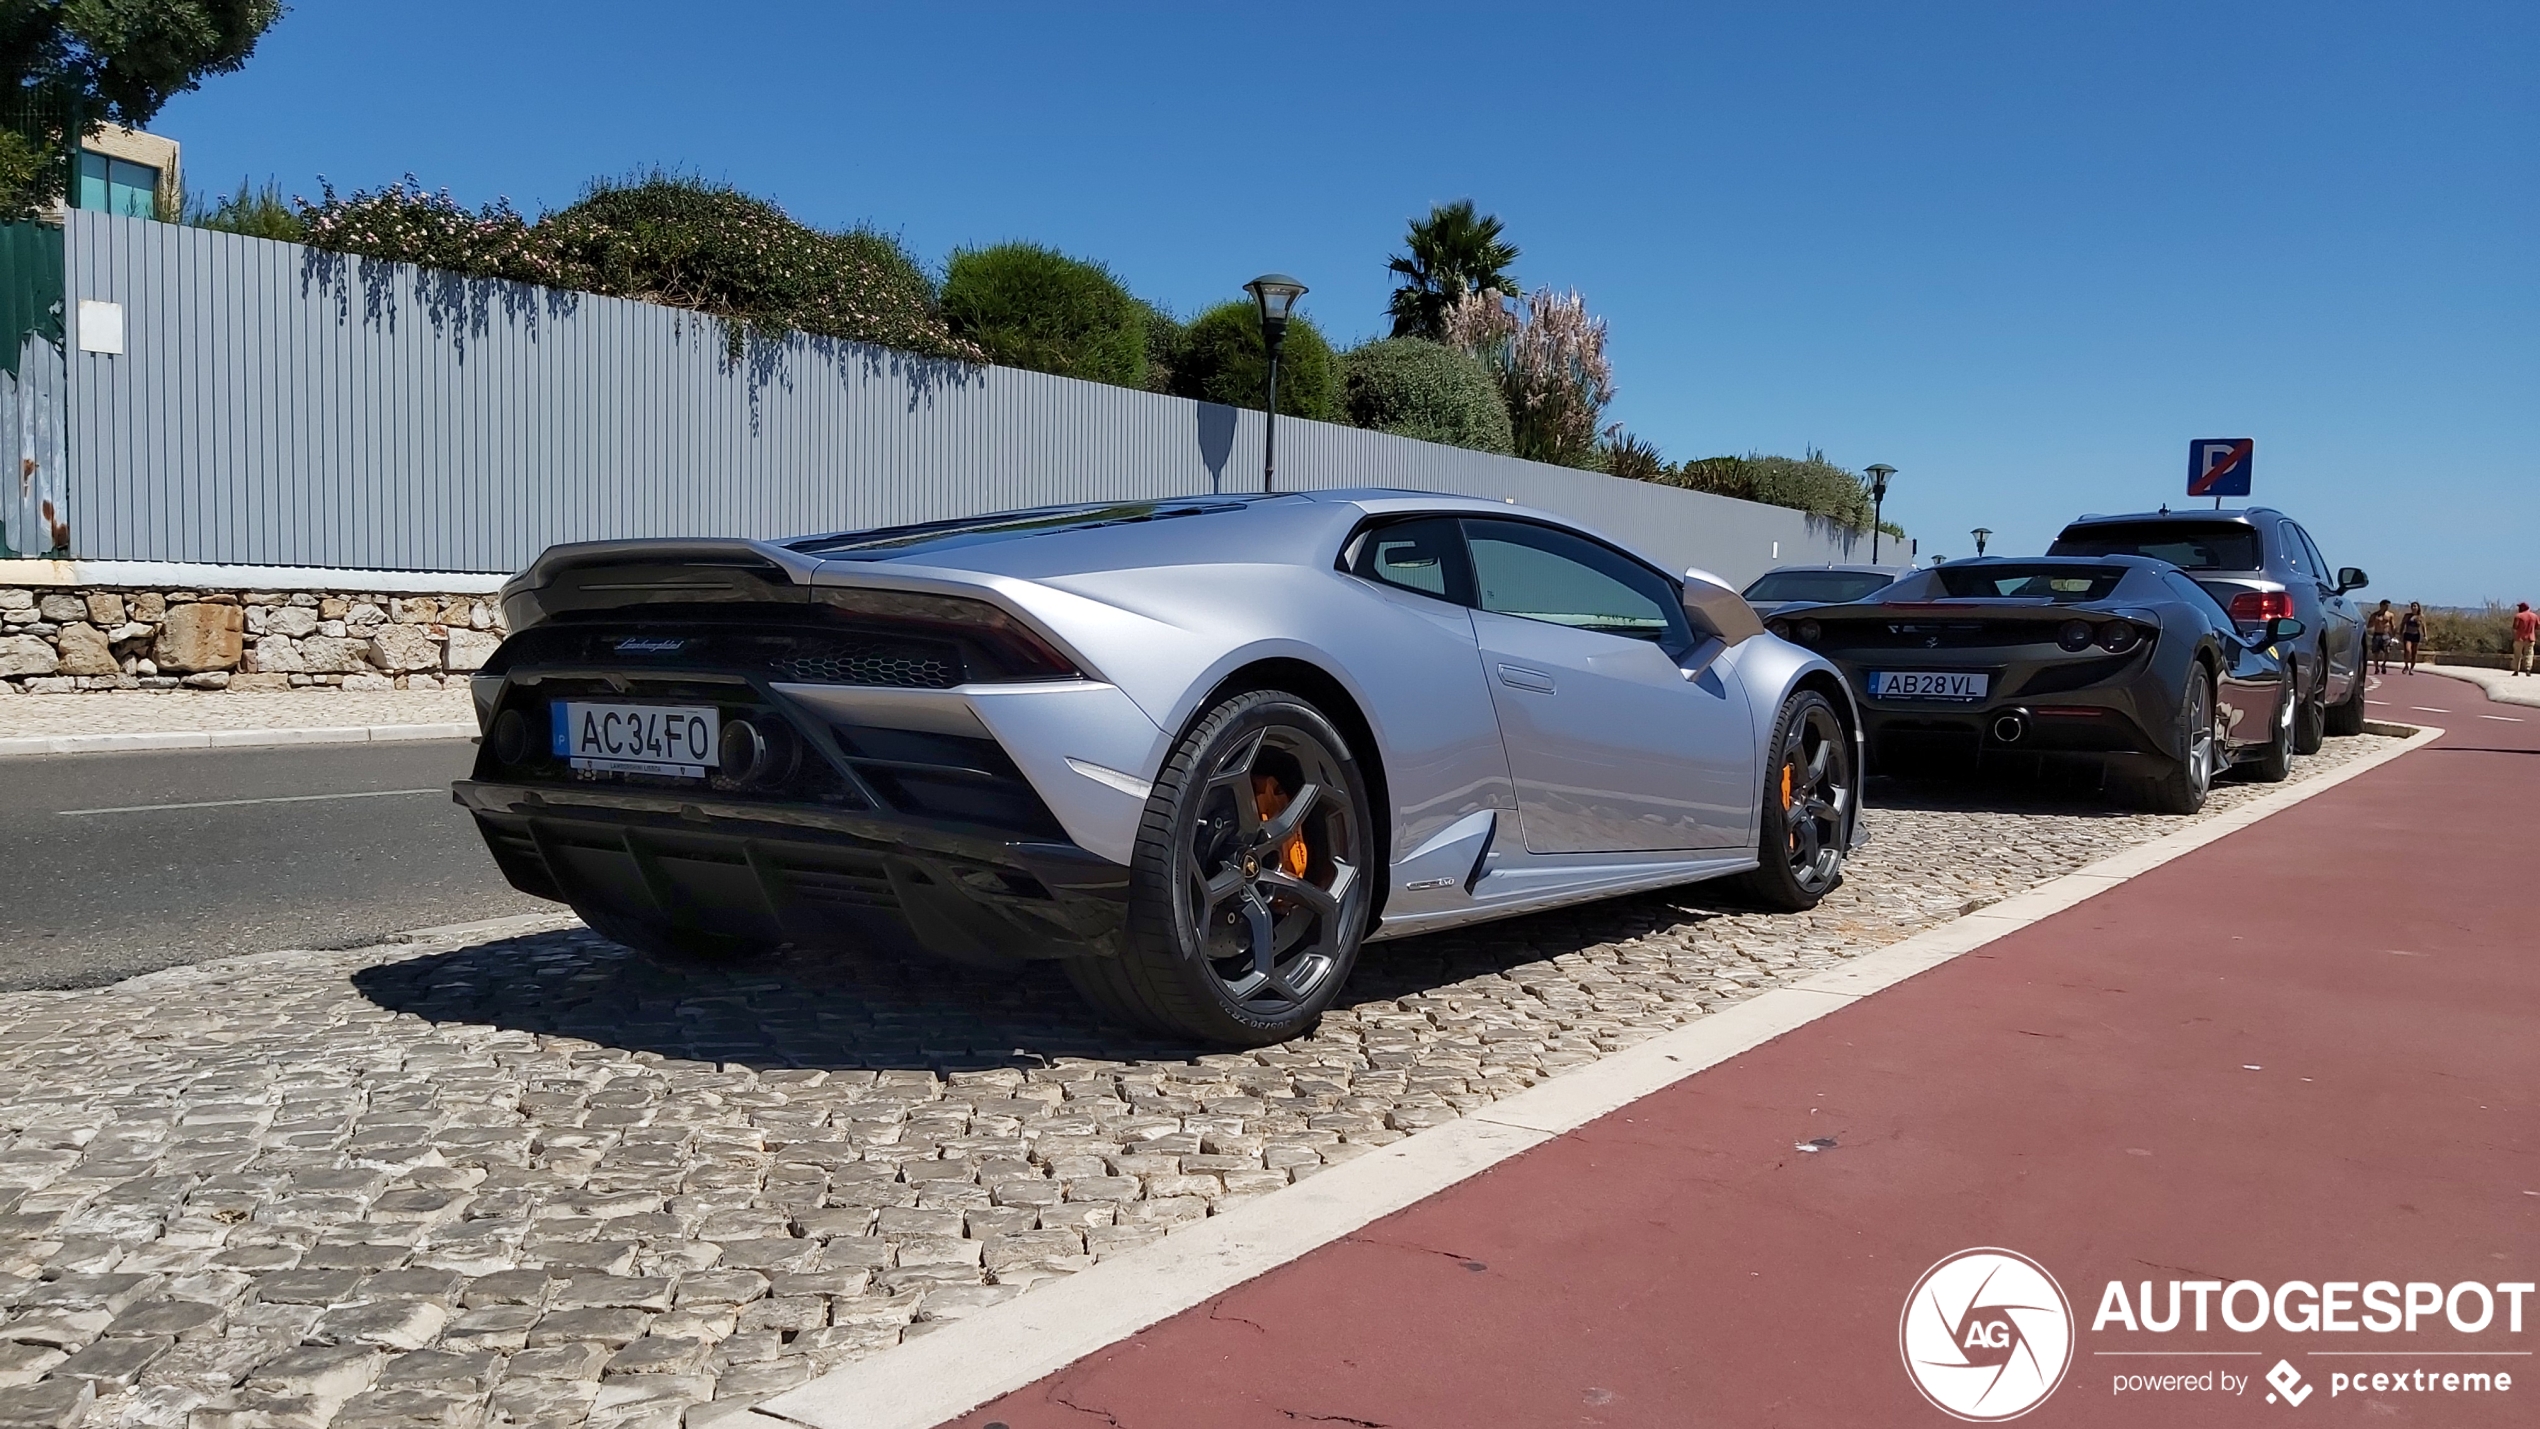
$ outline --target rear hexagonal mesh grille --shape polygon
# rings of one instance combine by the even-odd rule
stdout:
[[[812,637],[799,640],[791,651],[772,662],[777,672],[789,681],[906,688],[944,689],[960,684],[964,675],[958,650],[931,642],[856,640]]]

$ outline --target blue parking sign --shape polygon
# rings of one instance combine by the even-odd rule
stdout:
[[[2190,443],[2187,493],[2192,497],[2246,496],[2250,494],[2254,439],[2198,439]]]

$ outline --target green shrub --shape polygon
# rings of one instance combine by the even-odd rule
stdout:
[[[270,182],[260,190],[254,187],[243,177],[236,192],[207,204],[188,203],[182,221],[196,227],[289,242],[302,242],[306,232],[298,211],[286,200],[277,184]]]
[[[1339,362],[1341,412],[1352,425],[1417,439],[1502,454],[1513,452],[1512,426],[1494,377],[1479,360],[1434,342],[1413,338],[1397,338],[1368,342],[1342,355]]]
[[[1822,452],[1812,449],[1802,459],[1756,454],[1688,460],[1668,469],[1657,479],[1666,484],[1796,509],[1828,519],[1859,532],[1870,529],[1873,508],[1868,491],[1857,475],[1826,460]]]
[[[1210,308],[1189,323],[1173,389],[1177,395],[1259,411],[1266,380],[1266,354],[1255,304],[1239,299]],[[1278,409],[1282,414],[1329,420],[1335,414],[1335,366],[1330,345],[1307,319],[1292,316],[1285,332],[1279,372]]]
[[[1157,305],[1140,302],[1145,329],[1146,390],[1161,394],[1175,392],[1175,375],[1181,365],[1187,338],[1186,327],[1167,310]]]
[[[1606,459],[1602,468],[1609,474],[1631,480],[1662,481],[1667,469],[1658,448],[1653,444],[1624,430],[1617,424],[1607,432],[1607,440],[1601,444]]]
[[[1145,387],[1148,358],[1146,310],[1106,268],[1037,245],[1019,242],[953,252],[948,264],[940,305],[953,335],[978,345],[992,363],[1134,388]]]

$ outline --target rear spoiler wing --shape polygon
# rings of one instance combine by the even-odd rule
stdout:
[[[571,543],[552,547],[503,587],[501,598],[509,628],[518,632],[562,613],[667,603],[689,604],[730,602],[808,604],[813,575],[823,561],[781,545],[737,539],[642,539]]]

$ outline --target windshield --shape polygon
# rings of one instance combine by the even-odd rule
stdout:
[[[2255,571],[2263,568],[2258,531],[2239,523],[2198,523],[2167,521],[2129,524],[2117,523],[2070,528],[2052,544],[2048,554],[2081,556],[2134,555],[2164,561],[2187,570]]]
[[[1055,507],[811,537],[789,543],[790,548],[808,554],[844,559],[877,560],[1049,533],[1243,510],[1247,497]]]
[[[1773,602],[1843,603],[1857,600],[1889,585],[1894,578],[1886,573],[1831,570],[1786,570],[1767,573],[1742,592],[1749,601]]]
[[[1953,567],[1943,566],[1933,572],[1946,594],[1959,598],[2008,598],[2048,600],[2058,604],[2092,602],[2105,599],[2124,576],[2124,568],[2041,563]]]

